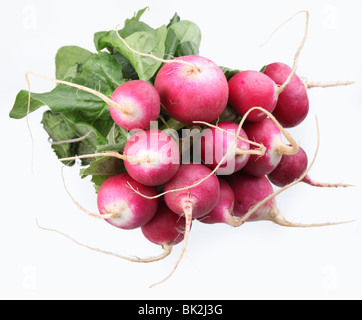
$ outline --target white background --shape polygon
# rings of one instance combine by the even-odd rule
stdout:
[[[165,1],[92,1],[19,1],[4,2],[0,11],[0,102],[1,163],[0,282],[0,298],[5,299],[283,299],[362,299],[362,286],[361,171],[362,49],[361,38],[362,23],[360,18],[361,0],[330,1]],[[48,76],[55,75],[54,57],[59,47],[66,45],[77,45],[93,51],[93,34],[98,31],[110,30],[145,6],[151,7],[142,19],[154,27],[166,24],[175,12],[199,25],[203,34],[201,54],[221,65],[237,68],[259,70],[263,65],[276,61],[292,64],[294,54],[304,33],[305,17],[301,14],[279,31],[267,45],[259,47],[275,28],[295,12],[304,9],[310,10],[310,26],[308,38],[299,61],[298,74],[312,80],[356,80],[357,84],[347,87],[310,90],[310,114],[302,125],[290,131],[312,159],[316,141],[314,114],[318,115],[321,132],[320,154],[310,174],[315,180],[356,184],[355,189],[320,189],[300,184],[278,197],[279,210],[293,222],[318,222],[357,219],[356,223],[325,228],[303,229],[283,228],[268,222],[249,223],[237,230],[220,224],[211,226],[194,223],[187,252],[177,271],[169,281],[150,290],[148,286],[168,274],[178,257],[180,245],[167,260],[148,265],[134,264],[87,250],[56,234],[40,230],[36,225],[36,216],[41,225],[63,231],[87,244],[129,255],[147,256],[160,253],[160,248],[147,242],[139,231],[123,231],[87,216],[76,207],[65,192],[60,175],[61,166],[52,151],[40,122],[43,109],[31,115],[30,122],[34,138],[34,173],[31,169],[31,142],[25,120],[10,120],[8,114],[20,89],[26,89],[25,72],[32,71]],[[65,170],[67,184],[75,197],[86,208],[96,211],[96,196],[90,182],[79,178],[77,168]],[[54,84],[31,78],[32,91],[41,92],[50,90]]]

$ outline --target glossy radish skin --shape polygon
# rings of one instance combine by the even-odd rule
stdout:
[[[176,245],[183,241],[184,237],[185,219],[176,214],[168,208],[166,204],[162,200],[155,215],[148,223],[141,227],[142,232],[145,237],[151,242],[158,245]]]
[[[220,193],[220,187],[218,178],[214,175],[213,175],[199,185],[193,188],[180,191],[172,192],[165,194],[164,198],[167,205],[171,210],[179,215],[183,215],[185,211],[183,207],[185,203],[190,202],[192,207],[192,218],[199,218],[204,216],[212,210],[216,205],[219,199]],[[183,188],[192,185],[212,172],[209,168],[201,164],[182,164],[173,179],[166,183],[164,187],[164,192],[174,189]]]
[[[279,187],[283,187],[293,182],[301,177],[303,173],[307,170],[308,164],[308,158],[306,153],[300,146],[298,153],[291,155],[283,155],[281,160],[279,164],[268,176],[269,180],[275,185]],[[308,174],[300,181],[312,186],[317,187],[337,188],[338,187],[348,187],[352,185],[340,183],[325,183],[314,181]]]
[[[125,161],[124,163],[127,171],[133,179],[142,184],[149,186],[156,186],[164,184],[174,176],[179,168],[180,164],[180,154],[178,145],[174,139],[169,135],[162,131],[154,129],[149,129],[144,131],[140,131],[134,134],[126,143],[123,153],[130,161]],[[132,159],[137,159],[139,163],[132,161]]]
[[[176,58],[196,65],[197,69],[191,66],[178,63],[169,63],[164,65],[157,74],[155,81],[155,87],[160,95],[162,105],[168,114],[175,119],[186,124],[191,124],[195,121],[200,121],[211,122],[217,119],[225,109],[228,99],[228,86],[226,78],[223,72],[215,63],[204,57],[192,55]]]
[[[258,177],[253,176],[241,171],[234,174],[228,177],[227,180],[234,192],[235,200],[234,211],[234,215],[238,217],[242,217],[254,206],[274,192],[272,186],[266,176]],[[267,202],[253,214],[251,216],[248,220],[270,220],[269,215],[271,210],[275,205],[275,200],[272,199]]]
[[[267,118],[262,121],[253,123],[251,122],[245,124],[244,129],[246,133],[250,140],[259,143],[263,144],[266,149],[266,153],[262,156],[256,155],[251,155],[249,160],[243,170],[249,174],[256,176],[263,176],[268,174],[274,170],[277,166],[281,160],[282,156],[278,151],[278,149],[282,143],[282,137],[281,133],[279,129],[271,119]],[[257,147],[251,146],[252,149]]]
[[[304,172],[307,168],[308,164],[308,160],[307,155],[304,150],[300,146],[298,154],[292,155],[284,155],[281,160],[277,167],[268,175],[269,180],[275,185],[279,187],[283,187],[291,183],[300,177]]]
[[[282,215],[277,207],[275,198],[274,197],[269,200],[249,216],[251,212],[248,212],[266,198],[274,193],[272,185],[266,177],[257,177],[249,175],[244,172],[238,172],[230,176],[229,176],[227,180],[234,191],[235,198],[234,213],[235,216],[240,217],[240,222],[251,221],[258,221],[260,220],[271,221],[282,226],[289,227],[300,227],[302,228],[317,227],[340,224],[341,223],[328,223],[314,224],[294,223],[289,221]]]
[[[132,187],[147,196],[153,196],[157,195],[157,191],[155,187],[151,187],[145,186],[137,182],[126,173],[121,173],[107,178],[102,184],[99,190],[97,200],[100,214],[118,214],[118,217],[106,220],[107,222],[116,227],[123,229],[135,229],[142,226],[152,219],[156,212],[158,207],[158,199],[147,199],[136,193],[127,185],[128,181],[132,186]]]
[[[233,190],[229,184],[224,180],[219,178],[220,188],[220,197],[218,202],[215,208],[205,216],[199,219],[199,221],[207,224],[224,223],[230,224],[232,225],[235,221],[232,215],[233,214],[235,198]]]
[[[309,101],[306,86],[296,74],[284,91],[278,96],[278,100],[273,114],[284,128],[294,127],[301,123],[306,117],[309,111]],[[283,63],[271,63],[266,68],[264,74],[271,78],[277,85],[282,85],[288,77],[292,70],[289,66]]]
[[[206,128],[202,134],[198,144],[198,149],[200,153],[201,159],[205,165],[214,170],[234,143],[235,139],[235,135],[238,131],[238,126],[236,123],[225,121],[217,123],[218,127],[233,134],[231,134],[221,131],[215,128]],[[216,173],[219,174],[231,174],[242,169],[245,166],[249,159],[250,155],[246,154],[237,154],[237,149],[250,150],[250,144],[244,140],[237,139],[233,152],[231,150],[224,162],[219,168]],[[248,140],[248,137],[242,128],[238,136]]]
[[[122,84],[113,92],[111,99],[117,103],[125,106],[129,113],[126,114],[111,106],[109,108],[112,119],[121,127],[129,131],[137,129],[145,129],[149,127],[151,122],[156,121],[160,113],[160,98],[158,93],[154,87],[148,82],[141,80],[132,80],[134,81],[129,81]]]
[[[250,109],[256,106],[261,107],[272,113],[275,109],[278,97],[277,92],[277,87],[275,83],[271,78],[260,72],[251,70],[243,71],[232,77],[229,81],[229,104],[242,116]],[[266,114],[260,111],[255,110],[250,113],[247,118],[248,121],[257,122],[267,118]]]

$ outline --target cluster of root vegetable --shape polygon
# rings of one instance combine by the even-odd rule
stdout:
[[[169,256],[173,246],[182,243],[181,254],[170,274],[158,284],[166,280],[173,274],[185,253],[192,225],[196,220],[201,223],[224,223],[234,227],[241,227],[246,221],[270,220],[282,226],[295,227],[313,227],[334,224],[300,224],[289,222],[278,210],[275,198],[282,192],[301,181],[317,187],[344,187],[348,185],[315,182],[307,175],[317,156],[319,141],[312,161],[308,164],[307,155],[286,129],[294,127],[302,123],[309,112],[308,89],[317,86],[330,86],[350,83],[314,83],[301,80],[296,74],[297,62],[307,35],[309,15],[307,11],[302,11],[306,16],[306,32],[297,53],[292,67],[280,62],[271,63],[260,71],[248,70],[239,72],[227,79],[223,71],[213,61],[201,56],[185,56],[166,61],[148,53],[138,52],[129,46],[118,33],[119,38],[133,54],[146,56],[161,61],[163,65],[157,74],[154,85],[142,80],[129,81],[120,85],[110,98],[92,89],[72,83],[41,77],[55,82],[65,84],[95,94],[108,103],[111,116],[116,124],[131,132],[122,154],[114,151],[61,159],[67,161],[90,157],[115,157],[123,160],[127,172],[114,175],[106,179],[101,186],[97,195],[99,213],[91,213],[84,209],[88,214],[101,219],[120,229],[132,229],[141,228],[143,234],[149,241],[162,247],[164,252],[157,257],[141,258],[124,257],[110,252],[102,251],[134,262],[147,263],[161,260]],[[183,124],[183,130],[200,130],[187,144],[184,136],[180,136],[180,130],[150,128],[150,124],[159,118],[161,107],[172,118]],[[232,115],[228,121],[220,120],[227,113]],[[283,144],[283,136],[289,143]],[[278,187],[275,192],[272,184]],[[102,250],[86,246],[94,250]]]

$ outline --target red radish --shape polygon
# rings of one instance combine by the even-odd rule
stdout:
[[[191,124],[196,120],[208,122],[212,122],[220,116],[226,107],[228,99],[228,84],[225,76],[221,69],[213,62],[206,58],[199,56],[193,55],[180,57],[170,61],[161,68],[156,77],[155,82],[155,87],[161,98],[161,103],[163,107],[169,115],[178,121],[187,124]]]
[[[278,97],[278,87],[272,79],[261,72],[251,70],[239,72],[229,80],[229,103],[240,115],[244,115],[249,109],[255,106],[261,107],[270,112],[274,112]],[[258,122],[266,118],[266,114],[260,111],[254,110],[256,111],[251,112],[247,118],[248,121]]]
[[[273,189],[270,183],[266,177],[258,177],[250,175],[244,172],[239,172],[228,177],[227,176],[227,181],[231,187],[234,192],[235,200],[234,211],[234,215],[238,217],[242,217],[253,206],[268,196],[273,193]],[[269,213],[271,209],[274,205],[274,199],[271,199],[261,208],[254,213],[248,220],[256,220],[265,219],[269,218]]]
[[[281,160],[283,154],[294,154],[298,152],[299,146],[292,140],[292,147],[282,143],[282,137],[280,129],[276,123],[271,119],[267,118],[259,122],[252,122],[246,123],[244,129],[248,137],[258,143],[263,144],[266,149],[264,156],[251,155],[249,160],[244,169],[249,174],[257,176],[263,176],[268,174],[275,169]],[[292,138],[288,135],[288,141]],[[252,149],[256,147],[251,146]]]
[[[146,186],[158,186],[163,184],[170,180],[176,173],[180,165],[180,152],[177,142],[171,136],[164,132],[156,129],[150,129],[146,130],[140,130],[130,137],[126,143],[123,154],[113,151],[84,155],[61,159],[61,161],[72,161],[78,159],[97,157],[113,157],[124,160],[125,167],[129,175],[138,182]]]
[[[164,191],[170,193],[164,194],[165,201],[167,205],[172,211],[181,216],[185,215],[186,217],[191,216],[194,218],[198,218],[203,216],[210,212],[215,207],[219,197],[220,188],[218,178],[214,175],[211,176],[196,187],[180,191],[170,192],[172,190],[184,188],[192,185],[210,174],[212,170],[201,164],[182,164],[173,179],[164,185]],[[185,213],[184,206],[191,207],[192,211]]]
[[[301,123],[306,117],[309,111],[309,101],[306,86],[298,76],[294,75],[291,81],[284,91],[280,94],[275,108],[273,114],[281,124],[283,126],[287,128],[294,127]],[[278,62],[267,65],[264,73],[273,80],[276,84],[280,85],[284,83],[292,71],[292,68],[283,63]]]
[[[300,147],[299,152],[294,155],[284,155],[281,160],[277,167],[268,175],[269,180],[275,185],[279,187],[283,187],[291,183],[300,177],[307,168],[308,164],[308,160],[306,152]],[[341,184],[323,183],[317,182],[311,179],[309,175],[306,175],[302,181],[313,186],[320,187],[346,187],[349,185]]]
[[[233,215],[235,198],[233,190],[229,184],[224,180],[219,178],[220,188],[220,197],[218,202],[215,208],[205,216],[197,219],[200,221],[207,224],[224,223],[234,226],[236,221]]]
[[[142,226],[152,219],[156,212],[158,207],[158,199],[147,199],[134,192],[133,190],[129,188],[127,183],[130,183],[142,193],[148,196],[153,196],[157,194],[157,191],[155,187],[144,186],[133,179],[126,173],[121,173],[110,177],[105,180],[99,189],[97,201],[98,203],[98,208],[101,215],[112,214],[114,218],[106,219],[107,222],[116,227],[123,229],[135,229]]]
[[[163,246],[163,247],[176,245],[183,241],[184,237],[185,218],[181,217],[170,210],[166,204],[162,200],[155,215],[148,223],[141,227],[142,232],[145,237],[151,242],[155,244]]]
[[[228,177],[227,180],[234,192],[235,198],[234,215],[242,218],[238,221],[240,226],[245,221],[245,218],[248,214],[250,209],[274,193],[272,186],[268,179],[264,176],[260,177],[251,176],[244,172],[240,171]],[[280,225],[290,227],[318,227],[339,224],[347,222],[335,223],[307,224],[297,223],[293,223],[287,220],[280,212],[276,204],[275,196],[267,201],[250,216],[248,217],[248,221],[268,220]]]
[[[124,162],[128,174],[135,180],[143,185],[152,186],[162,185],[171,179],[176,173],[180,165],[180,154],[178,145],[172,137],[163,131],[153,129],[149,129],[144,131],[140,131],[131,136],[125,146],[123,154],[129,161]]]
[[[26,78],[28,82],[29,94],[28,113],[30,109],[30,86],[28,77],[30,74],[46,80],[76,88],[83,91],[88,92],[97,96],[109,105],[110,112],[112,117],[116,123],[126,130],[145,129],[149,127],[153,121],[156,121],[160,113],[160,98],[154,87],[146,81],[138,80],[129,81],[122,84],[114,91],[111,98],[109,98],[103,94],[93,89],[70,82],[45,77],[32,72],[26,73]]]
[[[192,221],[193,218],[201,218],[210,212],[216,205],[220,196],[220,186],[218,178],[214,175],[209,176],[212,171],[204,165],[190,163],[192,164],[182,164],[173,179],[166,183],[164,187],[164,198],[167,205],[172,211],[181,216],[184,216],[186,220],[185,227],[185,231],[182,252],[173,270],[166,278],[152,286],[157,285],[165,281],[172,276],[183,256],[186,250],[187,245]],[[196,186],[189,189],[188,187],[207,177],[208,175],[209,177]]]
[[[204,129],[198,142],[198,149],[203,163],[211,169],[214,170],[228,151],[233,146],[235,139],[235,135],[238,131],[238,126],[236,123],[225,121],[217,123],[217,129],[216,127]],[[227,157],[223,163],[216,172],[218,174],[231,174],[242,169],[248,161],[250,156],[248,152],[250,149],[250,145],[248,141],[244,141],[249,139],[243,129],[241,129],[239,135],[241,137],[245,140],[237,139],[233,152],[228,153]]]
[[[145,129],[150,126],[151,122],[156,121],[160,113],[160,98],[158,93],[154,87],[148,82],[140,80],[134,80],[123,83],[112,94],[111,99],[117,103],[126,106],[128,110],[126,112],[117,108],[110,106],[110,114],[114,121],[121,127],[127,130],[141,129]]]

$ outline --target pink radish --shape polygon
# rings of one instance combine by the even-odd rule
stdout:
[[[234,192],[235,198],[234,215],[241,218],[240,222],[242,223],[246,220],[243,220],[248,213],[250,209],[274,193],[272,186],[268,179],[264,176],[260,177],[251,176],[244,172],[238,172],[226,178]],[[287,220],[280,212],[276,204],[276,199],[273,197],[266,202],[251,215],[248,219],[248,221],[268,220],[280,225],[290,227],[317,227],[340,224],[340,223],[305,224],[299,223],[293,223]]]
[[[255,155],[251,155],[249,160],[244,169],[249,174],[257,176],[263,176],[268,174],[275,169],[281,160],[283,154],[296,154],[300,148],[285,130],[283,134],[288,134],[288,140],[291,140],[292,146],[288,146],[282,143],[282,137],[280,129],[281,127],[271,119],[267,118],[259,122],[252,122],[246,123],[244,129],[248,137],[255,142],[263,144],[266,149],[266,153],[262,156]],[[251,146],[252,149],[256,147]]]
[[[97,199],[99,211],[101,215],[112,215],[112,219],[106,219],[107,222],[116,227],[123,229],[135,229],[142,226],[152,219],[156,212],[158,207],[158,199],[147,199],[139,195],[129,188],[127,183],[131,183],[136,188],[145,195],[152,196],[156,195],[157,191],[155,187],[144,186],[133,179],[126,173],[122,173],[109,177],[104,181],[99,190]]]
[[[171,211],[165,203],[161,201],[158,209],[154,217],[147,223],[143,226],[141,228],[143,235],[151,242],[155,244],[163,246],[163,247],[176,245],[183,241],[184,238],[185,218],[178,215]]]
[[[138,182],[146,186],[158,186],[163,184],[170,180],[176,173],[180,165],[180,152],[177,142],[171,136],[164,132],[156,129],[150,129],[146,130],[140,130],[130,137],[126,142],[123,154],[113,151],[78,156],[60,159],[63,161],[72,161],[78,159],[98,157],[114,157],[123,160],[126,170],[131,177]]]
[[[60,84],[66,85],[95,95],[109,105],[111,116],[116,123],[126,130],[145,129],[149,127],[153,121],[156,121],[160,113],[160,98],[154,87],[146,81],[138,80],[129,81],[122,84],[114,91],[111,98],[93,89],[73,83],[65,81],[50,78],[31,72],[26,73],[26,77],[28,84],[29,91],[28,114],[30,109],[30,88],[29,75],[33,75],[40,78]]]
[[[249,109],[255,106],[261,107],[270,112],[274,112],[278,97],[278,88],[273,80],[261,72],[250,70],[246,71],[243,71],[237,74],[230,79],[228,84],[229,86],[229,103],[240,115],[244,115]],[[260,111],[255,110],[249,114],[246,120],[256,122],[264,119],[268,116]]]
[[[186,220],[185,227],[185,231],[182,252],[172,272],[163,280],[153,285],[157,285],[165,281],[172,276],[183,256],[186,250],[187,245],[192,221],[193,218],[201,218],[210,212],[216,205],[219,199],[220,193],[220,186],[218,178],[214,175],[209,176],[212,171],[202,164],[182,164],[173,179],[166,183],[164,187],[164,198],[167,205],[172,211],[181,216],[184,216]],[[206,178],[208,175],[209,177],[196,186],[189,189],[188,187]]]
[[[156,77],[155,82],[155,87],[160,95],[162,106],[169,115],[178,121],[187,124],[191,124],[196,120],[208,122],[212,122],[220,116],[226,107],[228,99],[228,84],[225,76],[221,69],[213,62],[206,58],[196,55],[180,57],[170,61],[161,68]]]
[[[211,169],[214,170],[228,151],[233,145],[235,140],[235,135],[238,131],[238,125],[232,122],[225,121],[221,122],[218,122],[216,127],[204,129],[198,142],[198,149],[203,163]],[[218,174],[230,174],[240,170],[245,166],[249,159],[250,144],[246,141],[248,137],[242,128],[239,134],[244,140],[238,139],[234,148],[234,151],[229,153],[226,159],[216,172]]]
[[[180,165],[180,154],[178,145],[172,137],[163,131],[152,129],[141,131],[134,134],[126,143],[123,154],[128,161],[124,162],[128,174],[135,180],[143,185],[152,186],[162,185],[171,179],[176,173]]]
[[[300,177],[307,168],[308,164],[308,160],[306,152],[300,147],[299,152],[294,155],[284,155],[281,160],[277,167],[268,175],[269,180],[275,185],[279,187],[283,187],[291,183]],[[317,182],[311,179],[309,175],[306,175],[302,181],[313,186],[320,187],[346,187],[349,186],[345,184],[341,184],[323,183]]]
[[[297,75],[294,75],[291,81],[284,91],[280,94],[275,108],[273,114],[281,124],[283,126],[287,128],[294,127],[301,123],[306,117],[309,111],[309,101],[306,86]],[[277,84],[281,84],[285,82],[292,70],[289,66],[283,63],[278,62],[267,65],[264,73],[269,77]]]
[[[123,83],[112,94],[111,99],[118,104],[124,106],[123,110],[113,106],[109,106],[111,116],[116,123],[121,127],[127,130],[141,129],[145,129],[150,126],[151,122],[156,121],[160,113],[160,98],[158,93],[154,87],[148,82],[140,80],[134,80]]]
[[[220,188],[220,197],[218,202],[215,208],[205,216],[198,218],[199,221],[207,224],[224,223],[231,225],[235,225],[235,218],[233,215],[235,198],[233,190],[229,184],[224,180],[219,178]]]

